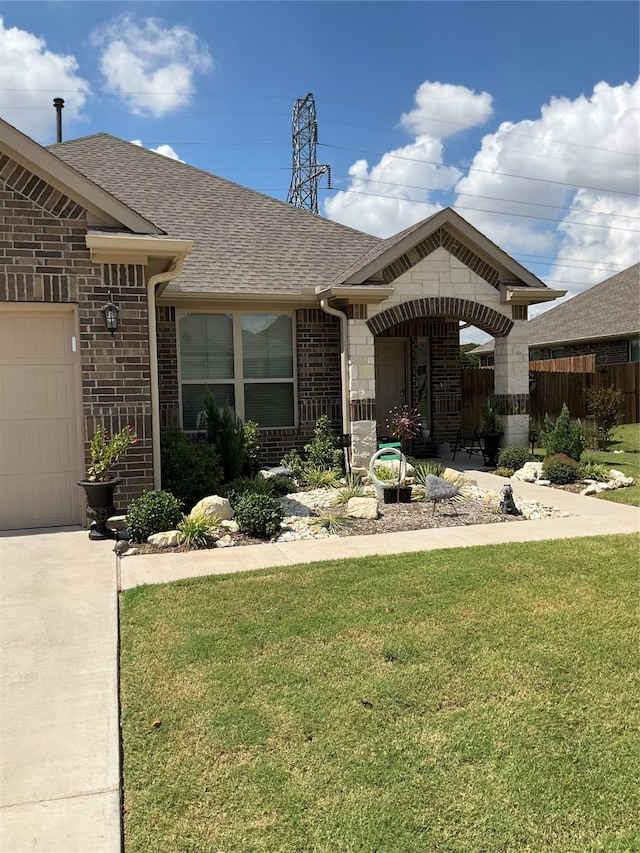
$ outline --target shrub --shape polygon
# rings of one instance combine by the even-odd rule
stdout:
[[[243,425],[240,419],[236,420],[229,409],[218,410],[212,397],[209,396],[205,402],[206,418],[207,440],[216,450],[220,459],[223,471],[223,478],[225,483],[241,476],[245,458],[245,435]]]
[[[141,496],[131,501],[126,514],[126,525],[131,535],[132,541],[140,543],[146,542],[149,536],[155,533],[175,529],[182,518],[181,503],[174,495],[167,491],[161,490],[144,491]]]
[[[562,485],[574,483],[582,478],[583,470],[579,463],[565,454],[556,454],[546,457],[543,466],[543,477],[549,480],[552,484]]]
[[[169,491],[180,500],[184,508],[189,509],[205,496],[217,493],[222,475],[218,455],[214,447],[201,438],[190,438],[178,427],[170,427],[161,432],[161,456],[162,484],[165,490]]]
[[[336,468],[332,469],[325,469],[314,466],[310,464],[304,466],[301,477],[304,484],[313,488],[326,488],[335,486],[341,475],[341,470]]]
[[[545,414],[544,424],[545,428],[541,435],[542,443],[546,451],[547,456],[553,456],[559,454],[564,454],[579,462],[584,448],[584,439],[580,422],[576,420],[572,421],[566,403],[563,403],[561,413],[554,424],[549,417]]]
[[[425,485],[426,478],[430,475],[441,477],[444,472],[445,468],[441,463],[435,461],[419,462],[414,468],[415,472],[414,477],[415,482],[423,486]]]
[[[592,388],[587,390],[587,396],[588,416],[594,421],[596,445],[598,449],[606,450],[611,442],[614,428],[623,412],[624,394],[612,385],[608,388]]]
[[[238,502],[235,508],[235,519],[242,531],[251,536],[266,538],[276,535],[280,528],[281,521],[284,517],[284,511],[278,499],[268,495],[247,493]]]
[[[259,477],[253,477],[251,478],[238,478],[226,484],[221,488],[222,496],[226,497],[234,510],[241,498],[248,494],[259,494],[272,496],[273,492],[273,488],[270,480]]]
[[[242,427],[244,435],[244,450],[243,473],[247,476],[255,476],[259,469],[258,460],[260,449],[260,435],[258,422],[250,421],[246,421]]]
[[[297,486],[294,480],[284,475],[277,475],[270,477],[267,481],[271,487],[272,493],[277,496],[282,496],[296,492]]]
[[[328,416],[324,415],[317,420],[314,430],[314,437],[311,442],[304,447],[307,462],[313,467],[324,470],[338,469],[342,471],[344,455],[338,446],[338,439],[333,433],[331,422]]]
[[[326,529],[332,535],[338,535],[347,531],[352,525],[354,520],[348,516],[344,515],[332,510],[323,510],[319,515],[310,519],[309,526],[315,531]]]
[[[499,453],[497,461],[500,468],[509,468],[514,470],[518,470],[523,467],[526,462],[533,461],[533,457],[525,447],[513,445],[502,448]]]
[[[351,473],[345,476],[345,483],[338,488],[336,494],[331,500],[331,506],[340,506],[346,504],[352,497],[361,497],[365,495],[364,487],[362,484],[361,477],[357,474]]]
[[[217,534],[220,524],[220,520],[216,518],[211,518],[201,514],[184,516],[182,521],[178,525],[180,543],[186,545],[192,549],[206,548],[217,538]]]
[[[297,480],[301,479],[304,466],[304,462],[298,451],[294,449],[292,449],[283,457],[280,463],[282,467],[284,467],[291,472],[291,476]]]
[[[582,461],[583,475],[584,478],[594,480],[600,482],[606,482],[611,478],[610,469],[605,464],[592,460]]]
[[[498,467],[493,473],[498,476],[508,478],[512,477],[515,472],[514,469],[505,467]]]

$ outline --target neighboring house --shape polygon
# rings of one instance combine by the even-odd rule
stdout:
[[[640,361],[640,264],[636,264],[528,321],[530,361],[541,360],[591,354],[596,354],[596,364]],[[471,354],[479,358],[481,366],[493,365],[494,361],[494,340],[471,350]]]
[[[386,427],[387,410],[404,402],[419,408],[434,441],[453,441],[462,419],[459,325],[467,322],[496,337],[495,394],[512,411],[525,412],[528,400],[527,306],[559,296],[449,208],[385,241],[366,235],[103,133],[44,148],[0,120],[0,188],[5,226],[0,267],[0,394],[0,528],[74,524],[82,519],[81,492],[76,483],[86,468],[89,439],[98,425],[112,432],[131,424],[141,438],[119,469],[124,480],[117,496],[121,505],[146,488],[160,487],[160,430],[169,424],[198,429],[207,394],[242,418],[260,423],[264,461],[277,462],[285,451],[309,441],[317,418],[328,413],[338,433],[350,436],[353,464],[366,465]],[[508,442],[527,443],[526,413],[504,417]],[[101,309],[110,299],[119,306],[119,326],[113,335],[107,331]]]

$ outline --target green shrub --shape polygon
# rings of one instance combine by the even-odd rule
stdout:
[[[239,500],[247,494],[273,495],[273,488],[270,480],[260,477],[244,478],[240,477],[224,485],[220,491],[222,496],[226,497],[234,510]]]
[[[594,480],[600,482],[607,482],[611,477],[609,468],[604,464],[596,461],[588,460],[582,460],[583,476],[584,478]]]
[[[304,484],[312,488],[327,488],[335,486],[341,475],[341,470],[337,468],[331,469],[326,469],[317,467],[310,464],[306,464],[303,469],[301,479]]]
[[[297,486],[294,480],[284,475],[276,475],[271,477],[267,481],[271,487],[272,493],[276,496],[282,496],[293,493],[297,491]]]
[[[512,445],[502,448],[499,453],[497,461],[500,468],[507,468],[515,471],[522,468],[526,462],[534,461],[527,448],[520,446]]]
[[[126,526],[130,533],[133,542],[144,543],[152,534],[175,529],[182,519],[181,503],[174,495],[167,491],[161,490],[144,491],[141,496],[131,501],[126,514]]]
[[[281,460],[280,465],[290,471],[292,477],[297,480],[301,480],[304,467],[304,462],[301,456],[297,450],[291,449]]]
[[[309,525],[315,532],[325,529],[332,535],[338,535],[347,531],[355,521],[352,518],[332,510],[322,510],[319,515],[310,519]]]
[[[424,486],[426,479],[430,474],[440,478],[444,472],[445,468],[441,463],[435,461],[419,462],[414,468],[415,472],[414,479],[417,484]]]
[[[583,474],[583,470],[580,464],[570,457],[565,454],[556,454],[545,458],[543,465],[543,478],[548,480],[552,483],[558,485],[562,485],[574,483],[581,479]]]
[[[493,473],[498,476],[508,478],[512,477],[514,473],[514,469],[505,467],[498,467]]]
[[[612,385],[608,388],[592,388],[587,390],[587,397],[588,415],[594,422],[596,445],[598,449],[606,450],[611,442],[614,429],[623,412],[624,397],[623,392]]]
[[[284,511],[279,500],[269,495],[246,493],[238,502],[235,508],[235,519],[240,529],[248,535],[263,538],[268,538],[278,534],[281,522],[284,517]]]
[[[346,475],[344,485],[340,485],[337,490],[336,494],[331,500],[331,506],[340,506],[346,504],[352,497],[361,497],[365,495],[365,491],[361,478],[358,474],[351,473]]]
[[[541,435],[542,443],[546,451],[547,456],[553,456],[559,454],[565,454],[579,463],[585,444],[580,421],[576,420],[571,420],[568,408],[563,402],[562,410],[555,423],[546,414],[544,421],[545,428]]]
[[[191,549],[199,549],[208,547],[216,540],[220,523],[219,519],[206,516],[202,514],[196,514],[194,515],[186,515],[178,525],[180,543],[186,545]]]
[[[344,454],[338,446],[338,440],[333,432],[331,422],[328,416],[324,415],[317,420],[314,430],[314,436],[311,442],[304,447],[307,462],[313,467],[323,470],[342,469],[344,458]]]
[[[244,459],[242,472],[247,476],[255,476],[259,469],[258,460],[260,449],[260,434],[258,422],[250,421],[246,421],[243,426],[244,440]]]
[[[185,509],[189,509],[205,496],[217,493],[222,474],[218,455],[214,447],[201,438],[192,438],[184,433],[179,427],[170,427],[161,432],[161,467],[163,488],[179,499]]]
[[[207,440],[216,450],[220,459],[223,471],[223,479],[225,483],[240,477],[243,471],[245,456],[245,436],[243,424],[239,419],[235,420],[229,408],[219,411],[210,395],[205,401]]]

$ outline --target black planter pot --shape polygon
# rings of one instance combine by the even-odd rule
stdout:
[[[480,437],[483,441],[485,454],[489,465],[493,467],[497,466],[497,457],[498,457],[500,441],[503,434],[502,432],[495,432],[493,433],[480,433]]]
[[[402,486],[398,487],[394,486],[395,487],[388,487],[383,490],[383,501],[385,504],[402,503],[410,503],[412,491],[411,486]]]
[[[91,519],[93,523],[89,532],[89,539],[98,541],[115,538],[116,534],[105,526],[109,517],[116,514],[116,509],[113,502],[113,497],[115,489],[123,480],[116,478],[106,481],[93,482],[85,480],[78,481],[78,485],[86,491],[88,505],[86,512],[87,517]]]

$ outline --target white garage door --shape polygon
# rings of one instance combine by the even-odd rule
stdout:
[[[0,529],[4,530],[75,524],[80,523],[79,446],[75,354],[71,345],[75,332],[73,311],[15,310],[0,307]]]

